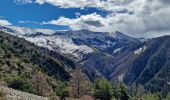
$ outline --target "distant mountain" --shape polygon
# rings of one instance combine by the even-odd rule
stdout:
[[[0,30],[7,32],[16,36],[21,37],[39,46],[45,47],[49,49],[65,56],[71,59],[75,62],[82,65],[87,76],[92,80],[99,76],[101,76],[111,80],[118,81],[124,81],[127,85],[131,86],[134,84],[143,84],[148,91],[157,91],[166,92],[170,91],[170,80],[169,73],[170,67],[169,69],[170,64],[169,57],[170,37],[168,36],[150,39],[138,38],[134,38],[126,35],[118,31],[113,33],[101,32],[94,32],[87,30],[63,31],[58,31],[38,29],[30,29],[19,27],[6,27],[0,26]]]
[[[141,42],[137,39],[128,36],[118,31],[114,33],[100,32],[93,32],[88,30],[82,29],[84,30],[68,31],[55,31],[44,29],[46,30],[40,29],[32,29],[20,27],[16,27],[12,26],[4,27],[1,26],[0,30],[7,32],[11,34],[16,35],[36,44],[39,46],[46,47],[50,50],[53,50],[66,56],[69,57],[85,67],[86,71],[87,69],[89,74],[93,74],[88,77],[94,78],[96,74],[96,76],[104,76],[111,79],[110,75],[114,69],[115,68],[115,64],[114,63],[116,59],[120,59],[124,56],[129,52],[135,50]]]

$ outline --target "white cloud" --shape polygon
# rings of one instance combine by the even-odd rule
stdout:
[[[137,35],[135,36],[143,35],[143,33],[147,33],[145,35],[151,36],[155,36],[165,34],[170,34],[170,19],[169,21],[170,15],[170,1],[168,0],[35,0],[35,3],[42,5],[46,3],[63,8],[77,8],[92,7],[103,10],[111,12],[111,14],[110,14],[105,17],[103,17],[95,13],[91,14],[83,15],[78,14],[77,18],[72,19],[64,17],[60,17],[59,19],[55,19],[47,22],[43,22],[43,25],[44,24],[65,25],[70,27],[73,29],[89,29],[95,31],[107,31],[112,32],[117,30],[126,33],[130,35]],[[129,11],[126,13],[114,13],[116,12],[120,12],[125,10]]]
[[[18,23],[22,24],[29,23],[31,22],[29,21],[18,21]]]
[[[8,26],[13,24],[10,23],[10,22],[4,19],[0,19],[0,25]]]
[[[33,3],[33,0],[14,0],[14,2],[20,4],[24,4]]]
[[[25,4],[30,3],[37,3],[41,5],[45,4],[46,3],[56,6],[63,8],[83,8],[90,7],[97,8],[105,10],[114,11],[125,9],[126,6],[132,1],[134,0],[106,0],[108,1],[104,0],[14,0],[18,2],[17,3]],[[122,4],[122,7],[119,6]]]
[[[18,21],[19,24],[41,24],[41,23],[33,21]]]
[[[95,13],[87,15],[82,15],[78,18],[74,19],[64,18],[66,17],[61,17],[57,20],[53,20],[48,22],[43,22],[43,24],[50,24],[61,25],[65,25],[69,26],[73,29],[87,29],[92,28],[90,29],[95,29],[99,27],[105,26],[104,18],[99,15]]]

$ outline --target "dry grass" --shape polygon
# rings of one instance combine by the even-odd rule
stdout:
[[[47,99],[52,100],[61,100],[56,96],[51,96]]]
[[[5,93],[3,89],[1,87],[0,89],[0,100],[5,100]]]
[[[92,96],[84,95],[86,96],[84,96],[80,98],[74,98],[68,97],[64,100],[94,100]],[[60,100],[59,97],[55,96],[51,96],[47,99],[52,100]]]
[[[93,97],[86,95],[88,96],[84,96],[79,99],[81,100],[94,100]]]
[[[78,99],[74,98],[66,98],[66,100],[94,100],[93,97],[89,96],[84,96]]]

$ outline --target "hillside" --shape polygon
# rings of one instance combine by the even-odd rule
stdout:
[[[64,57],[59,54],[44,48],[39,47],[25,40],[11,35],[3,32],[0,32],[0,80],[6,82],[8,87],[9,87],[27,92],[38,94],[35,87],[36,84],[41,81],[44,86],[45,84],[45,86],[41,88],[44,88],[44,93],[47,89],[48,92],[43,94],[45,95],[49,95],[51,90],[52,94],[55,88],[56,88],[60,81],[67,81],[70,77],[70,73],[74,68],[76,66],[74,62]]]
[[[5,87],[1,87],[0,85],[0,90],[3,90],[4,94],[4,97],[2,97],[6,100],[48,100],[48,98],[43,97],[28,93],[20,91]]]

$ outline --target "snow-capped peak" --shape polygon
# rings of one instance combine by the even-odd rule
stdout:
[[[114,32],[110,33],[109,34],[109,35],[116,39],[121,40],[123,40],[129,42],[139,42],[139,40],[137,39],[124,34],[118,31],[115,32],[113,33]]]

